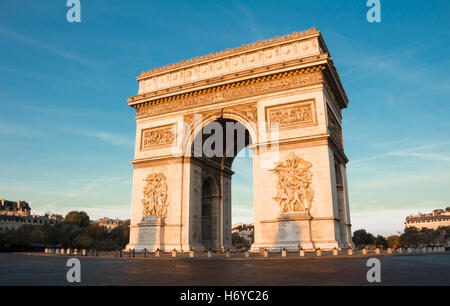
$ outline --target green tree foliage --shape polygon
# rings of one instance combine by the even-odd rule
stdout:
[[[369,245],[377,243],[376,242],[376,238],[370,233],[366,232],[366,230],[362,229],[354,231],[353,235],[352,240],[356,247],[361,246]]]
[[[419,231],[414,227],[408,227],[410,228],[405,228],[405,229],[404,233],[400,236],[400,243],[406,246],[412,247],[416,247],[420,244],[419,237]]]
[[[381,248],[386,249],[388,246],[387,239],[384,237],[380,235],[379,235],[375,238],[375,242],[376,246]]]
[[[93,245],[93,238],[91,237],[86,233],[80,233],[73,239],[72,244],[75,247],[81,249],[88,249],[92,247]]]
[[[89,225],[90,221],[89,217],[86,212],[70,211],[65,217],[62,222],[64,224],[70,224],[77,225],[80,227],[85,227]]]
[[[242,237],[237,233],[233,233],[232,236],[232,245],[237,249],[244,250],[248,250],[251,246],[250,242]]]
[[[387,245],[389,248],[396,249],[403,246],[400,242],[400,236],[398,235],[391,235],[387,237]]]
[[[17,229],[4,232],[0,234],[0,251],[27,251],[42,250],[46,247],[56,247],[86,249],[111,250],[124,249],[129,240],[129,220],[109,232],[108,229],[97,224],[90,224],[89,216],[84,212],[69,212],[61,223],[54,225],[24,225]]]
[[[407,247],[433,246],[446,244],[450,238],[450,226],[445,227],[440,227],[436,230],[427,228],[418,229],[413,227],[406,228],[403,234],[399,238],[400,243],[404,246]]]

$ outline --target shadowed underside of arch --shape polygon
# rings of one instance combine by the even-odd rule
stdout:
[[[199,228],[199,224],[191,223],[191,232],[201,232],[201,240],[198,235],[191,239],[193,244],[202,245],[206,248],[215,248],[224,249],[232,247],[231,242],[231,204],[232,196],[231,192],[232,164],[236,156],[243,148],[251,143],[251,138],[248,129],[243,125],[235,120],[224,118],[220,118],[206,124],[197,133],[192,144],[190,161],[193,165],[192,177],[201,176],[202,183],[201,188],[202,197],[201,202],[201,209],[199,210],[196,200],[192,200],[190,204],[193,211],[193,219],[197,220],[201,220],[201,228]],[[192,188],[195,188],[196,180],[191,180]]]

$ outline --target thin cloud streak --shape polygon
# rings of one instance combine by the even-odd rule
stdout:
[[[132,137],[121,134],[107,132],[99,131],[92,131],[77,129],[67,129],[63,131],[74,134],[87,137],[99,140],[106,143],[116,146],[125,146],[130,147],[134,145],[134,140]]]
[[[450,161],[450,158],[448,158],[449,154],[426,153],[418,152],[417,151],[429,149],[435,149],[439,147],[445,146],[450,144],[450,141],[437,143],[429,144],[420,146],[408,148],[400,150],[391,150],[385,153],[380,154],[367,157],[359,159],[352,160],[352,166],[357,165],[366,161],[372,161],[378,159],[386,158],[395,156],[399,157],[400,156],[409,156],[430,159],[440,161]]]
[[[90,63],[86,60],[82,58],[77,55],[67,51],[63,49],[58,48],[49,44],[23,35],[12,31],[2,27],[0,27],[0,34],[8,37],[24,44],[47,51],[61,58],[77,62],[90,67]]]

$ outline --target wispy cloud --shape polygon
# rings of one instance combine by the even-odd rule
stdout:
[[[0,70],[13,73],[28,78],[41,81],[46,83],[46,84],[50,83],[56,86],[64,85],[77,86],[96,89],[99,87],[94,84],[96,83],[88,82],[81,82],[72,80],[66,77],[58,77],[45,75],[42,71],[37,74],[35,73],[30,73],[30,72],[12,68],[0,68]]]
[[[20,137],[28,138],[32,138],[43,137],[44,135],[43,133],[33,128],[20,124],[12,124],[0,121],[0,135],[6,135]]]
[[[386,94],[386,101],[389,106],[395,106],[401,101],[407,101],[407,97],[426,91],[434,93],[447,93],[450,79],[443,79],[439,70],[449,65],[450,60],[437,60],[433,63],[424,62],[422,54],[425,54],[445,43],[449,40],[449,33],[440,33],[427,37],[426,41],[417,41],[386,51],[378,52],[368,48],[351,38],[331,30],[329,33],[332,38],[340,43],[351,46],[345,53],[341,54],[338,64],[343,64],[344,68],[341,72],[341,77],[347,87],[353,84],[363,81],[366,83],[379,78],[389,78],[389,84],[395,81],[401,81],[405,86],[400,87],[404,92],[392,92],[390,86],[386,86],[383,90]]]
[[[231,20],[241,29],[245,31],[250,31],[252,35],[254,40],[258,40],[263,38],[263,34],[258,25],[252,12],[248,8],[236,1],[231,1],[227,2],[223,5],[218,1],[211,1],[210,4],[214,6],[221,12],[227,15],[230,21]],[[229,9],[230,5],[234,5],[235,9]]]
[[[21,34],[2,27],[0,27],[0,35],[6,36],[19,42],[33,47],[48,51],[48,52],[61,58],[77,62],[84,65],[89,66],[90,64],[88,61],[81,57],[68,51],[61,48],[56,47],[46,42],[43,42],[38,40]]]
[[[435,153],[437,148],[449,145],[450,141],[439,142],[412,147],[407,147],[400,149],[396,149],[386,152],[358,159],[352,160],[352,166],[368,161],[372,161],[378,159],[393,157],[405,157],[407,156],[439,161],[450,161],[450,153],[447,152],[443,153]],[[398,145],[403,143],[407,140],[402,139],[390,143]],[[424,150],[432,150],[432,152],[419,152]]]
[[[78,129],[64,129],[63,131],[78,135],[87,137],[99,140],[106,143],[116,146],[125,146],[130,147],[134,145],[134,141],[133,137],[126,135],[115,133],[100,131],[94,131]]]

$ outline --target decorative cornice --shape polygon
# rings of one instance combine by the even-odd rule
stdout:
[[[294,70],[236,82],[194,91],[187,93],[154,100],[132,105],[137,111],[137,119],[148,117],[155,115],[177,111],[194,107],[228,101],[239,98],[254,96],[283,90],[287,90],[304,86],[317,84],[321,84],[323,80],[321,71],[326,67],[322,65]]]

